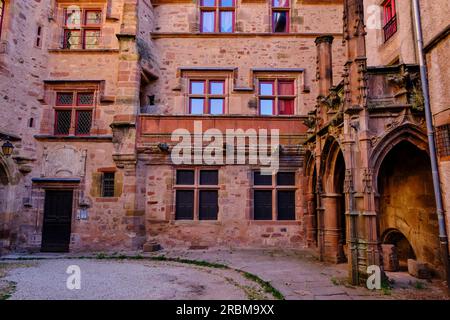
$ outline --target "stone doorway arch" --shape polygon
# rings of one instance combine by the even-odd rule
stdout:
[[[399,246],[398,250],[401,257],[403,268],[408,256],[428,264],[431,269],[439,273],[442,266],[439,254],[438,222],[435,210],[435,204],[430,164],[428,153],[409,140],[399,140],[395,145],[390,145],[390,149],[381,160],[379,167],[374,168],[377,172],[378,210],[379,233],[384,236],[383,241],[395,242]],[[411,247],[412,252],[407,250],[406,240]],[[388,230],[398,230],[391,234]]]
[[[398,262],[398,266],[400,271],[407,271],[407,259],[416,259],[416,256],[414,250],[409,241],[404,234],[397,229],[393,228],[391,229],[387,229],[382,236],[381,239],[383,245],[393,245],[395,248],[396,259]]]
[[[346,220],[346,210],[344,188],[345,172],[346,168],[344,155],[338,141],[330,137],[326,142],[322,156],[322,175],[324,189],[321,195],[321,200],[324,211],[324,236],[325,258],[334,262],[340,263],[347,262],[347,243]]]

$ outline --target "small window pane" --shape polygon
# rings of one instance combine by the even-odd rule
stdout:
[[[92,106],[94,103],[94,94],[92,93],[78,93],[77,98],[78,98],[77,103],[78,105],[85,106]]]
[[[96,24],[100,24],[102,20],[102,12],[100,11],[87,11],[86,14],[86,24],[89,25]]]
[[[202,0],[202,6],[212,7],[215,6],[215,0]]]
[[[191,114],[203,114],[204,112],[204,99],[195,98],[191,98],[190,102],[191,104]]]
[[[257,220],[272,220],[272,191],[268,190],[254,190],[254,219]]]
[[[192,170],[177,170],[176,173],[176,184],[181,185],[193,185],[194,183],[194,171]]]
[[[80,30],[67,30],[65,31],[65,35],[64,48],[67,49],[82,49],[81,32]]]
[[[288,13],[285,11],[279,11],[277,12],[273,12],[273,32],[287,32],[288,18]]]
[[[90,111],[77,111],[76,114],[76,121],[75,134],[78,135],[88,135],[90,132],[92,121],[92,112]]]
[[[214,32],[216,23],[216,13],[213,11],[202,11],[202,32]]]
[[[220,14],[220,32],[229,33],[233,32],[233,18],[234,12],[232,11],[221,11]]]
[[[273,0],[273,7],[289,7],[289,0]]]
[[[295,186],[295,172],[278,172],[277,177],[277,185],[282,186]]]
[[[190,93],[193,94],[204,94],[205,92],[205,85],[203,81],[191,81]]]
[[[234,0],[220,0],[220,6],[223,7],[234,7]]]
[[[199,194],[199,220],[217,220],[218,212],[218,190],[201,190]]]
[[[270,96],[274,95],[273,84],[272,82],[269,83],[265,82],[261,82],[260,85],[260,95],[266,96]]]
[[[56,105],[61,106],[72,106],[73,104],[73,93],[57,93]]]
[[[177,190],[176,193],[176,201],[175,216],[177,220],[193,220],[194,216],[194,191],[192,190]]]
[[[280,220],[295,220],[295,191],[278,191],[277,194],[277,219]]]
[[[294,99],[281,99],[277,102],[279,102],[279,114],[282,115],[293,115],[294,113]]]
[[[224,93],[224,82],[222,81],[211,81],[210,84],[210,94],[215,95],[223,95]]]
[[[85,33],[85,48],[88,49],[93,49],[98,47],[100,42],[100,31],[96,30],[86,30]]]
[[[224,99],[210,99],[210,114],[215,115],[224,113]]]
[[[278,88],[278,95],[293,95],[295,94],[294,87],[294,82],[292,81],[279,81]]]
[[[68,135],[69,133],[70,128],[71,124],[71,115],[72,111],[68,110],[63,110],[65,111],[56,111],[55,128],[55,134],[58,135]]]
[[[70,27],[74,27],[79,28],[81,24],[81,11],[79,10],[72,10],[69,12],[67,12],[66,21],[66,26]]]
[[[204,32],[214,32],[215,30],[215,12],[213,11],[202,11],[202,21],[201,25],[202,25],[201,31]]]
[[[104,172],[102,176],[102,197],[114,197],[114,183],[115,173],[113,172]]]
[[[274,102],[273,100],[261,99],[260,102],[260,114],[263,115],[273,115],[273,106]]]
[[[200,173],[200,185],[218,185],[218,171],[216,170],[201,170]]]
[[[272,185],[272,175],[264,175],[259,171],[255,171],[254,174],[254,185]]]

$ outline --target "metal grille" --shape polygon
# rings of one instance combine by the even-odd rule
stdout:
[[[105,197],[114,197],[114,183],[115,173],[113,172],[104,172],[102,178],[102,196]]]
[[[94,49],[98,47],[99,46],[100,38],[100,31],[96,30],[85,30],[84,37],[84,43],[85,49]]]
[[[385,42],[389,40],[397,31],[397,23],[396,16],[394,16],[389,22],[388,21],[384,27],[384,34]]]
[[[92,93],[78,93],[78,105],[93,105],[94,99],[94,94]]]
[[[102,12],[100,11],[87,11],[86,14],[86,20],[85,24],[88,25],[96,24],[100,24],[102,20]]]
[[[436,129],[436,141],[438,152],[440,157],[445,157],[450,156],[450,124],[445,124],[447,125],[438,126]]]
[[[81,31],[79,30],[66,30],[64,39],[65,39],[63,47],[66,49],[82,49],[82,42]]]
[[[69,110],[66,110],[62,111],[56,111],[55,128],[55,134],[58,135],[68,135],[69,133],[71,122],[71,111]]]
[[[57,96],[56,105],[63,106],[72,106],[73,104],[73,93],[57,93]]]
[[[92,122],[92,111],[77,111],[76,124],[76,135],[86,135],[90,133],[91,126]]]

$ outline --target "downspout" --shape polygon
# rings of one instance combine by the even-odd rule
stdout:
[[[423,40],[421,19],[420,12],[419,0],[412,0],[414,12],[414,20],[417,45],[417,52],[419,59],[420,72],[424,102],[425,115],[429,148],[432,172],[433,183],[436,205],[436,212],[438,220],[441,256],[443,260],[446,276],[448,289],[450,290],[450,283],[449,256],[448,239],[446,230],[442,197],[440,186],[440,181],[436,151],[432,119],[432,115],[430,105],[429,87],[427,75],[428,72],[423,49]]]

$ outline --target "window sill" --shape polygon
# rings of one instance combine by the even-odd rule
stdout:
[[[219,33],[212,33],[190,32],[155,32],[151,34],[152,39],[167,38],[214,38],[221,37],[225,38],[232,37],[312,37],[314,38],[325,35],[331,35],[337,37],[342,37],[342,33],[311,33],[313,32],[303,33],[294,32],[288,33],[259,32],[249,32]]]
[[[68,49],[52,48],[54,49],[49,49],[47,50],[51,53],[118,53],[119,51],[119,49],[104,48],[92,49]]]
[[[111,136],[113,135],[101,135],[79,136],[65,136],[45,135],[35,135],[34,138],[39,141],[82,141],[103,142],[111,142],[113,137]]]
[[[170,223],[173,224],[180,224],[185,225],[183,224],[192,225],[203,224],[218,225],[222,225],[222,222],[218,220],[170,220]]]
[[[248,220],[250,221],[250,225],[300,225],[302,221],[298,220]]]

